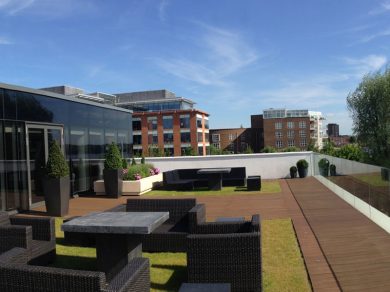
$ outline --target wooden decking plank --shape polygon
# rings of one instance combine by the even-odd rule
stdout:
[[[308,178],[299,180],[289,180],[288,182],[293,194],[312,229],[343,291],[390,291],[390,284],[388,280],[390,273],[390,257],[389,253],[390,247],[390,235],[333,193],[314,178]]]

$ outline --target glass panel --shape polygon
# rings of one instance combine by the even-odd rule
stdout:
[[[189,129],[190,127],[190,117],[188,116],[180,116],[180,128],[182,128]]]
[[[44,129],[37,129],[31,128],[28,130],[29,148],[29,154],[30,158],[29,165],[30,163],[31,191],[31,195],[32,203],[36,203],[42,201],[43,191],[42,183],[42,179],[45,173],[45,144]]]
[[[74,182],[76,190],[81,191],[89,189],[88,163],[87,158],[87,132],[85,128],[81,128],[73,127],[70,133],[70,155],[72,171],[72,178],[74,175]]]
[[[15,93],[11,91],[7,90],[5,90],[4,93],[4,117],[5,119],[16,120],[17,117],[16,112],[16,100]]]
[[[179,134],[181,135],[181,142],[184,143],[190,143],[191,141],[191,137],[189,132],[187,132]]]
[[[163,128],[166,129],[173,129],[173,117],[171,116],[163,116]]]
[[[3,117],[4,110],[3,97],[3,91],[4,90],[0,89],[0,119],[4,118]],[[3,138],[1,135],[0,137]],[[0,209],[1,211],[1,207]]]
[[[4,148],[3,141],[4,143],[3,128],[3,123],[0,119],[0,210],[4,210],[3,207],[3,203],[5,199],[6,194],[5,191],[5,174],[6,176],[5,169]]]
[[[25,141],[24,124],[12,122],[5,122],[4,127],[5,165],[6,179],[5,177],[6,185],[6,210],[19,208],[21,203],[21,198],[27,198],[28,195],[27,186],[26,157],[25,148]]]
[[[173,142],[173,133],[164,133],[164,143],[167,144],[172,144]]]
[[[141,131],[142,129],[141,125],[141,121],[139,120],[133,120],[132,124],[133,126],[133,131]]]

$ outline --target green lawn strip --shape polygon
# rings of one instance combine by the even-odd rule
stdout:
[[[271,292],[282,291],[311,291],[310,285],[308,279],[307,274],[297,241],[293,227],[290,219],[280,219],[276,220],[262,220],[262,248],[263,270],[263,291]]]
[[[153,190],[143,195],[147,197],[150,196],[173,196],[171,197],[178,196],[215,196],[238,195],[255,195],[281,192],[281,188],[278,180],[271,180],[267,181],[262,181],[262,186],[261,191],[247,191],[245,187],[224,187],[219,191],[211,191],[206,188],[198,188],[194,190],[188,190],[190,191],[182,190],[178,191],[168,190]]]
[[[267,292],[282,291],[311,291],[303,261],[300,252],[292,225],[291,220],[287,219],[279,219],[275,220],[262,220],[262,249],[263,291]],[[151,291],[178,291],[181,283],[186,281],[187,277],[186,262],[186,253],[144,253],[143,256],[150,259],[151,267]],[[96,252],[95,248],[88,248],[68,246],[62,245],[63,234],[60,230],[60,225],[63,219],[56,219],[57,253],[57,258],[53,266],[57,267],[88,270],[96,270]]]
[[[357,175],[353,175],[355,178],[375,187],[390,187],[390,185],[389,181],[382,180],[380,173],[376,173],[378,174],[367,174],[363,175],[359,174]]]

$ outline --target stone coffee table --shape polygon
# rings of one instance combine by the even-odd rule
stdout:
[[[100,213],[92,213],[82,217],[76,218],[65,223],[61,227],[62,231],[73,232],[91,233],[95,235],[96,239],[97,267],[99,271],[105,272],[108,280],[112,279],[133,257],[142,257],[142,250],[141,239],[137,235],[150,233],[158,227],[169,218],[169,212],[102,212]]]

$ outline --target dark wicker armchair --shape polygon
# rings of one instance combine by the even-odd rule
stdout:
[[[189,233],[189,228],[190,224],[188,215],[190,210],[196,206],[196,199],[127,199],[126,211],[131,212],[143,212],[148,211],[152,212],[167,211],[169,212],[169,219],[163,224],[150,234],[146,235],[142,235],[142,247],[143,251],[160,252],[186,252],[186,238]]]
[[[260,215],[253,215],[251,221],[230,223],[224,222],[199,223],[194,231],[201,234],[192,234],[187,237],[187,259],[188,281],[194,283],[231,283],[231,287],[232,291],[261,291],[262,287],[261,282],[261,248]]]
[[[49,267],[28,265],[20,262],[26,250],[18,248],[13,249],[0,255],[0,291],[5,292],[20,292],[24,291],[43,292],[50,291],[54,292],[58,291],[79,292],[111,291],[109,292],[119,291],[150,292],[150,281],[149,260],[144,258],[135,258],[131,261],[109,282],[107,282],[104,272],[74,270]],[[15,260],[20,260],[16,264]]]
[[[54,261],[56,244],[55,237],[55,224],[53,218],[41,217],[33,217],[9,216],[7,212],[0,212],[0,254],[15,247],[18,247],[26,249],[28,256],[28,261],[33,264],[41,264],[43,265]]]

